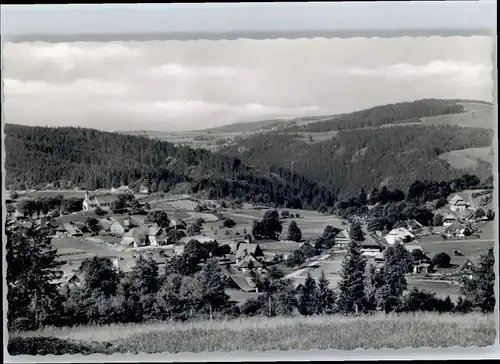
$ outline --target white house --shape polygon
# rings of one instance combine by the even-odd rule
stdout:
[[[411,241],[416,236],[404,227],[400,227],[392,230],[385,236],[385,239],[388,244],[393,245],[397,243],[403,243]]]
[[[112,203],[119,198],[113,195],[90,196],[89,197],[88,190],[85,194],[84,200],[82,204],[84,211],[92,211],[97,208],[101,208],[103,210],[109,210]]]
[[[461,211],[463,211],[468,208],[469,205],[468,204],[462,197],[458,195],[454,195],[450,200],[449,202],[450,210],[454,212]]]

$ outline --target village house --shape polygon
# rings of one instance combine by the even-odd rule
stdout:
[[[116,187],[111,188],[111,192],[115,192],[124,193],[131,192],[131,189],[127,186],[121,186],[117,188],[114,188]]]
[[[455,222],[457,221],[457,219],[455,215],[451,214],[445,214],[447,215],[443,216],[443,221],[442,225],[445,227],[449,226]]]
[[[150,225],[145,225],[138,227],[134,227],[124,234],[123,238],[120,243],[123,247],[129,247],[156,246],[164,245],[167,241],[167,236],[164,230],[154,223]]]
[[[456,216],[457,214],[458,221],[464,222],[468,222],[474,220],[474,212],[470,209],[467,208],[466,210],[460,211],[455,212]]]
[[[334,237],[335,241],[335,245],[341,247],[345,247],[349,244],[350,240],[350,235],[347,229],[343,229]]]
[[[468,208],[469,205],[468,204],[462,197],[458,195],[454,195],[450,200],[449,202],[450,210],[454,212],[461,211],[463,211]]]
[[[251,255],[255,258],[262,258],[265,256],[262,250],[259,245],[260,244],[249,243],[245,243],[247,244],[240,244],[236,253],[236,263],[237,263],[246,256]]]
[[[247,255],[231,266],[242,272],[250,271],[254,269],[259,272],[262,273],[263,264],[254,257],[251,255]]]
[[[297,249],[298,250],[302,252],[306,257],[309,256],[314,255],[316,251],[316,248],[309,242],[303,242],[305,243],[300,243]]]
[[[82,231],[76,226],[76,224],[69,222],[70,223],[65,223],[61,226],[64,228],[65,234],[63,234],[67,237],[79,237],[83,235]]]
[[[471,259],[467,259],[463,265],[459,268],[458,273],[459,275],[463,277],[467,277],[470,279],[472,279],[473,275],[475,272],[476,266],[472,260]]]
[[[424,261],[416,263],[413,267],[413,273],[416,274],[428,274],[433,272],[432,265],[430,262],[429,262]]]
[[[84,211],[92,211],[100,207],[102,210],[109,210],[112,203],[119,198],[115,195],[106,195],[94,196],[90,196],[87,191],[85,194],[84,200],[82,204]]]
[[[140,224],[130,217],[130,216],[122,218],[109,218],[99,219],[99,224],[101,228],[101,231],[109,233],[116,235],[121,235],[130,230],[131,228],[138,227]]]
[[[150,192],[149,188],[145,186],[141,185],[139,189],[139,194],[149,194]]]
[[[409,219],[408,221],[407,219],[406,226],[407,230],[414,234],[419,233],[423,230],[423,225],[416,220],[414,219]]]
[[[390,231],[385,237],[386,242],[390,245],[393,245],[397,243],[406,243],[411,241],[414,239],[415,235],[409,231],[409,230],[404,227],[400,227]]]
[[[423,253],[424,252],[422,247],[419,245],[408,244],[404,244],[403,246],[409,253],[413,253],[414,251],[419,250]]]
[[[361,252],[363,256],[371,257],[375,256],[383,251],[383,247],[378,243],[368,234],[365,235],[365,240],[359,243],[360,249]]]
[[[228,277],[226,284],[227,288],[235,288],[240,290],[244,292],[257,292],[256,282],[252,279],[251,272],[247,271],[242,272],[231,266],[227,265],[221,265],[222,272]],[[257,276],[261,275],[257,272]]]
[[[445,231],[444,235],[450,238],[463,238],[472,234],[471,228],[466,225],[455,221],[455,222],[448,226]]]

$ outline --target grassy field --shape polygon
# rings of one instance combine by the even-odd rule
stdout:
[[[465,109],[465,113],[445,115],[431,117],[421,118],[424,124],[447,124],[456,125],[464,127],[475,127],[492,129],[494,125],[493,106],[491,105],[469,102],[464,102],[463,104]]]
[[[492,147],[486,147],[482,148],[470,148],[452,151],[439,155],[439,158],[448,162],[453,168],[460,169],[473,168],[477,166],[480,161],[484,161],[492,165],[494,160],[493,149]]]
[[[472,314],[460,316],[448,314],[419,313],[396,315],[378,315],[359,317],[330,316],[278,318],[246,318],[223,321],[184,323],[119,324],[73,328],[47,328],[36,332],[10,333],[10,341],[31,338],[54,338],[67,340],[71,343],[102,348],[106,347],[107,353],[118,352],[127,353],[156,353],[167,352],[171,353],[215,351],[252,351],[330,349],[352,350],[358,348],[372,349],[387,348],[473,346],[481,347],[493,345],[496,337],[495,322],[493,315]]]

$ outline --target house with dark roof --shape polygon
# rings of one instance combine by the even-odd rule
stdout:
[[[316,252],[316,248],[309,242],[299,243],[297,250],[301,251],[307,257],[314,255]]]
[[[453,214],[450,214],[450,213],[443,216],[443,221],[442,225],[445,227],[449,226],[455,222],[457,221],[457,217]]]
[[[406,222],[406,226],[407,230],[414,234],[417,233],[421,232],[423,228],[423,225],[418,222],[417,220],[413,219],[408,219]]]
[[[264,267],[263,264],[254,257],[251,255],[247,255],[238,261],[234,264],[232,266],[238,270],[243,272],[253,270],[251,269],[256,269],[258,270]]]
[[[236,253],[236,257],[237,261],[243,258],[248,255],[251,255],[256,258],[265,256],[262,250],[259,245],[260,244],[250,243],[246,243],[244,244],[240,244]]]
[[[347,246],[350,242],[350,235],[348,230],[347,229],[343,229],[334,237],[335,243],[336,246],[342,247]]]
[[[246,271],[242,273],[233,267],[225,265],[221,265],[221,269],[224,274],[229,278],[227,282],[229,288],[236,288],[241,290],[245,292],[257,292],[256,285],[251,276],[250,272]],[[256,274],[259,276],[259,273]]]

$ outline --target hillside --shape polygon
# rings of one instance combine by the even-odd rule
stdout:
[[[443,153],[466,148],[482,148],[492,145],[493,130],[478,128],[465,128],[449,125],[409,125],[404,127],[364,129],[339,132],[329,140],[312,143],[306,142],[300,133],[260,133],[248,137],[223,149],[225,153],[240,158],[244,164],[259,166],[262,170],[278,165],[291,170],[310,179],[321,183],[336,192],[339,197],[356,196],[363,187],[366,191],[385,184],[390,188],[399,188],[405,191],[414,180],[447,180],[456,178],[466,172],[473,173],[483,179],[491,174],[491,166],[485,163],[475,165],[471,168],[456,169],[439,157]]]
[[[334,115],[329,115],[257,121],[236,123],[197,131],[211,133],[244,133],[280,129],[291,132],[302,132],[317,133],[342,130],[346,130],[387,125],[413,123],[443,123],[455,125],[492,128],[493,105],[487,102],[474,100],[461,100],[423,99],[414,101],[382,105],[349,113]]]
[[[49,183],[60,181],[69,182],[70,186],[93,190],[99,188],[126,185],[137,188],[142,184],[148,186],[152,192],[161,191],[167,192],[180,183],[186,183],[190,185],[193,192],[205,194],[212,198],[237,198],[258,203],[317,208],[320,203],[333,204],[333,196],[330,191],[298,175],[293,174],[281,167],[268,168],[262,173],[259,168],[244,166],[239,159],[201,149],[176,146],[171,143],[143,137],[104,132],[91,129],[65,127],[61,128],[33,127],[5,124],[6,174],[6,187],[20,189],[31,188],[42,188]]]
[[[482,347],[494,344],[496,335],[495,322],[491,315],[470,314],[466,315],[458,315],[427,313],[415,314],[379,315],[349,318],[337,316],[278,318],[255,317],[219,322],[203,322],[180,324],[159,323],[147,324],[116,324],[105,326],[70,328],[49,328],[39,332],[33,332],[20,335],[10,335],[8,349],[11,355],[29,354],[33,355],[75,353],[159,353],[164,352],[175,353],[226,352],[242,350],[247,351],[332,349],[351,350],[358,348],[369,349],[419,347]]]
[[[290,131],[315,132],[315,133],[339,130],[350,130],[371,127],[378,127],[390,124],[423,123],[422,118],[434,117],[446,115],[455,115],[467,113],[462,100],[423,99],[410,102],[406,102],[383,105],[338,116],[321,121],[309,123],[301,126],[293,126],[286,129]],[[484,103],[478,102],[482,105],[488,105]]]

